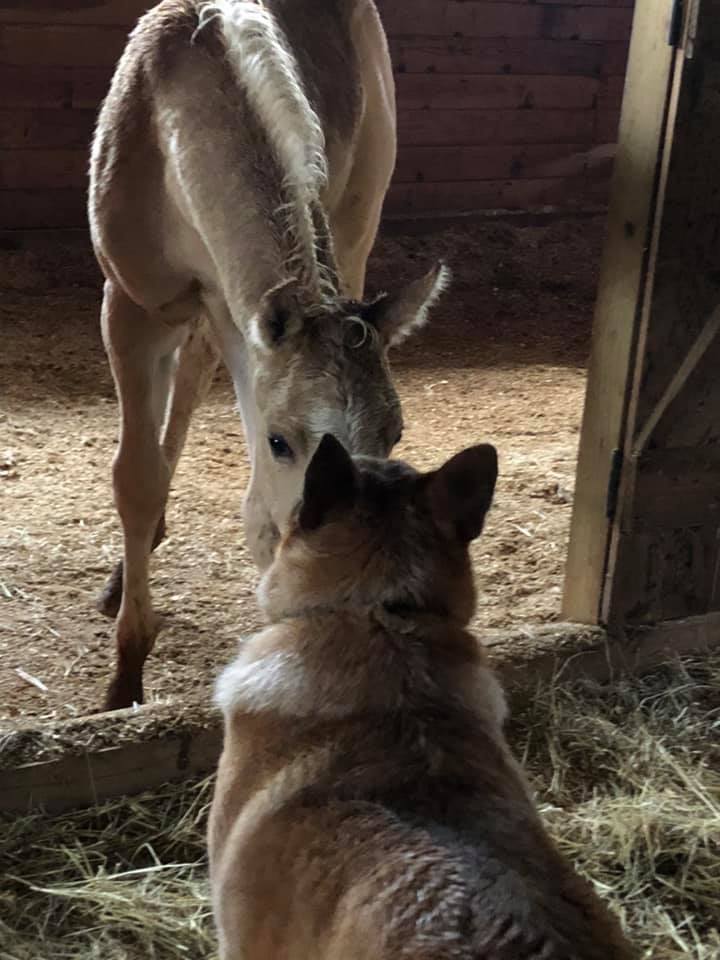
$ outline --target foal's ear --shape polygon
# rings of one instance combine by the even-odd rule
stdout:
[[[294,277],[281,282],[271,289],[261,298],[259,310],[251,323],[251,338],[256,345],[266,350],[272,349],[301,330],[304,322],[304,314],[299,281]]]
[[[449,269],[442,263],[438,261],[427,274],[411,282],[395,293],[385,294],[366,306],[362,312],[363,318],[375,326],[386,346],[392,346],[401,342],[427,322],[429,309],[449,284],[451,277]]]
[[[438,526],[452,537],[463,543],[468,543],[479,536],[483,528],[485,517],[491,505],[498,472],[497,451],[492,445],[484,444],[469,448],[455,455],[438,470],[424,476],[421,482],[434,519]]]
[[[318,528],[324,523],[331,511],[342,507],[349,508],[354,503],[357,485],[357,472],[350,456],[340,442],[330,434],[325,433],[306,470],[302,503],[300,509],[298,520],[300,528],[305,531],[310,531]]]

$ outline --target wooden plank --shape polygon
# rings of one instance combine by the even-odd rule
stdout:
[[[604,683],[619,672],[647,670],[680,655],[704,653],[720,644],[720,614],[682,619],[652,628],[638,628],[618,637],[608,635],[604,630],[567,623],[526,627],[523,631],[492,631],[482,638],[493,666],[508,695],[512,710],[520,708],[535,694],[538,681],[559,677],[564,681],[586,675]],[[4,813],[25,813],[39,808],[54,814],[111,798],[155,789],[168,781],[204,775],[215,770],[221,749],[222,729],[218,721],[195,726],[186,724],[183,733],[158,735],[103,750],[90,750],[80,755],[66,755],[54,761],[34,763],[3,771],[0,808]],[[140,711],[151,712],[153,707],[142,707]]]
[[[585,6],[614,7],[624,7],[633,8],[635,0],[531,0],[534,2],[542,4],[555,4],[565,6]],[[516,0],[516,2],[528,2],[528,0]],[[489,2],[494,2],[494,0],[489,0]]]
[[[0,23],[14,24],[27,23],[44,25],[49,24],[94,24],[128,26],[133,24],[141,14],[154,5],[152,0],[63,0],[59,3],[51,0],[0,0]]]
[[[635,457],[632,497],[620,520],[621,532],[628,534],[639,531],[706,526],[720,529],[720,449],[715,444],[698,447],[661,448],[643,451]]]
[[[410,24],[414,33],[432,36],[453,35],[494,38],[545,37],[551,38],[621,42],[627,37],[632,21],[632,8],[626,7],[521,4],[502,2],[489,3],[484,0],[414,0],[410,16],[406,5],[392,0],[382,0],[378,4],[386,30],[390,35],[407,33]]]
[[[506,689],[512,710],[522,707],[536,692],[538,681],[567,682],[580,677],[590,677],[601,683],[606,683],[620,674],[645,672],[683,656],[704,654],[720,647],[720,615],[712,614],[704,617],[684,618],[651,627],[632,628],[615,635],[600,628],[583,628],[577,623],[560,623],[538,626],[530,625],[521,633],[498,631],[483,641],[488,650],[492,664]]]
[[[411,215],[421,213],[435,213],[441,215],[476,212],[485,209],[519,210],[534,209],[550,206],[566,209],[583,207],[585,199],[584,183],[581,177],[577,182],[563,178],[554,179],[482,181],[451,183],[399,183],[390,185],[384,209],[385,216]]]
[[[618,122],[619,120],[619,112],[621,107],[625,80],[623,75],[604,77],[599,84],[597,100],[597,107],[601,110],[616,114]]]
[[[595,128],[594,141],[597,143],[614,143],[618,141],[620,134],[619,130],[621,117],[620,110],[616,109],[597,109],[595,116]]]
[[[615,7],[628,7],[632,8],[634,4],[634,0],[483,0],[489,5],[499,2],[505,3],[526,4],[530,2],[540,4],[548,4],[565,6],[569,7],[586,6]]]
[[[0,228],[5,229],[53,229],[87,227],[86,200],[85,189],[61,189],[11,190],[1,189],[0,194]]]
[[[0,63],[7,65],[28,65],[82,67],[111,67],[118,61],[127,41],[128,29],[125,25],[121,27],[29,25],[0,26]]]
[[[545,11],[536,5],[501,2],[489,4],[483,0],[413,0],[411,15],[406,5],[395,0],[376,0],[386,32],[390,35],[407,33],[410,24],[414,33],[419,34],[451,36],[455,34],[486,37],[518,37],[539,36]]]
[[[717,542],[718,538],[717,515],[708,509],[704,525],[683,527],[655,526],[639,523],[628,534],[619,529],[616,535],[617,560],[613,572],[612,609],[608,618],[619,628],[621,623],[631,626],[662,623],[667,620],[707,614],[711,603],[720,601],[717,595]]]
[[[720,305],[712,312],[693,343],[685,345],[687,350],[677,368],[670,376],[666,386],[653,408],[647,409],[647,420],[635,425],[636,434],[632,439],[633,452],[638,455],[647,448],[653,436],[657,440],[658,427],[662,421],[672,421],[671,434],[679,434],[678,439],[693,447],[708,440],[715,440],[714,436],[707,438],[697,435],[698,424],[703,432],[705,427],[703,412],[710,410],[709,424],[712,433],[717,433],[717,403],[707,404],[706,390],[697,390],[698,373],[704,366],[708,369],[711,389],[717,382],[717,361],[720,354]],[[678,407],[677,401],[683,393],[682,402],[674,417],[668,416],[673,407]],[[690,391],[695,402],[688,408],[688,388],[691,384],[695,388]],[[678,429],[678,414],[684,422],[687,417],[692,424],[682,423]]]
[[[0,149],[29,148],[88,147],[96,118],[96,110],[14,110],[0,109]]]
[[[72,108],[77,109],[97,109],[108,92],[113,72],[107,68],[73,69],[71,78],[72,90]]]
[[[408,146],[400,150],[393,179],[393,183],[425,182],[429,183],[511,179],[536,179],[582,175],[588,162],[588,150],[581,144],[540,144],[523,146],[504,145],[478,146]]]
[[[155,788],[170,781],[208,774],[216,768],[222,745],[222,729],[219,723],[210,728],[145,741],[131,742],[90,753],[67,757],[51,762],[40,762],[18,768],[3,775],[3,786],[0,792],[0,808],[7,812],[26,812],[39,808],[54,812],[92,805],[117,796],[134,794]]]
[[[542,35],[558,39],[569,39],[576,38],[582,40],[602,41],[608,43],[620,43],[626,40],[633,22],[633,10],[629,8],[590,7],[585,5],[576,7],[562,6],[546,6],[543,11]]]
[[[712,186],[720,160],[720,137],[715,120],[720,79],[720,23],[716,4],[706,2],[685,13],[684,29],[691,21],[698,29],[692,43],[692,59],[685,59],[687,36],[682,40],[670,111],[666,148],[658,190],[658,216],[652,238],[649,267],[642,308],[624,448],[625,458],[618,500],[618,518],[613,530],[604,605],[609,623],[643,623],[686,615],[720,611],[720,527],[717,510],[720,473],[711,460],[720,445],[720,385],[717,374],[720,357],[718,306],[720,196]],[[648,463],[662,464],[663,453],[684,447],[686,462],[678,473],[659,470],[656,478],[648,475]],[[643,502],[648,486],[665,490],[654,515]]]
[[[96,108],[107,92],[111,76],[109,68],[71,68],[65,67],[0,65],[0,87],[3,91],[3,107],[9,109],[19,108],[38,109]]]
[[[473,76],[401,74],[396,79],[398,111],[424,109],[458,110],[471,109],[591,109],[595,106],[600,83],[594,78],[580,77]]]
[[[2,91],[2,106],[6,108],[49,109],[70,107],[72,99],[71,69],[59,67],[30,68],[15,66],[0,65],[0,87]]]
[[[592,111],[564,110],[405,110],[398,115],[398,139],[401,146],[442,145],[517,144],[534,143],[592,143],[594,135],[594,117]]]
[[[85,188],[87,182],[88,154],[87,149],[61,149],[49,151],[41,150],[10,150],[0,151],[0,188],[7,190],[61,189],[70,188],[81,190]]]
[[[423,73],[457,75],[516,74],[524,75],[591,76],[624,74],[628,48],[627,40],[610,44],[596,41],[560,40],[545,37],[487,38],[447,35],[443,36],[404,34],[389,37],[390,51],[397,75]]]
[[[566,618],[583,622],[598,622],[609,539],[609,523],[606,513],[608,486],[614,450],[621,445],[626,412],[627,387],[631,368],[637,327],[636,316],[644,274],[647,246],[652,227],[652,206],[659,173],[659,163],[673,64],[673,50],[666,44],[672,6],[671,0],[638,0],[636,11],[611,196],[607,238],[601,268],[579,452],[564,593],[563,611]]]

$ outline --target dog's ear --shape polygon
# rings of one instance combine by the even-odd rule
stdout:
[[[483,528],[485,517],[491,505],[498,473],[498,462],[496,449],[487,443],[466,449],[454,456],[439,469],[421,477],[423,493],[427,500],[433,517],[438,527],[451,537],[466,544],[479,536]]]
[[[306,470],[302,503],[299,511],[298,522],[301,529],[305,531],[311,531],[321,526],[331,514],[342,508],[349,508],[354,504],[357,487],[357,471],[350,456],[341,443],[332,434],[325,434],[315,452]]]

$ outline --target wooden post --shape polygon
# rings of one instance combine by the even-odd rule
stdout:
[[[681,619],[705,620],[713,642],[720,642],[717,614],[720,609],[720,249],[718,238],[720,219],[720,131],[717,120],[717,91],[720,84],[720,0],[694,0],[685,6],[685,21],[679,42],[682,69],[677,69],[657,203],[658,213],[653,234],[627,417],[621,479],[603,599],[603,618],[612,630],[659,623],[670,632]]]
[[[647,264],[647,256],[676,51],[668,42],[673,12],[673,0],[637,0],[632,34],[610,204],[607,236],[596,303],[591,355],[579,453],[564,594],[563,615],[570,620],[588,623],[599,622],[610,527],[608,503],[615,451],[622,447],[627,408],[628,386],[637,336],[639,305]]]

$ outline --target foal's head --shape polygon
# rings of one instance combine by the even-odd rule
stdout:
[[[439,265],[398,292],[363,303],[335,297],[320,303],[309,302],[298,282],[287,281],[267,293],[251,326],[250,344],[257,418],[252,477],[245,503],[246,532],[250,549],[261,570],[271,562],[280,527],[284,526],[300,494],[306,469],[323,434],[333,434],[352,454],[386,458],[401,437],[403,427],[401,409],[388,364],[388,350],[425,322],[428,309],[446,284],[446,270]]]

